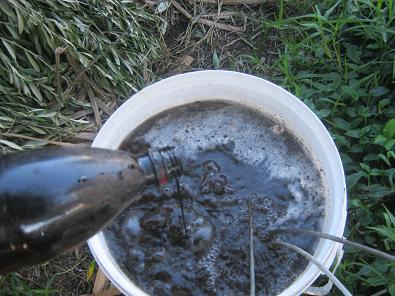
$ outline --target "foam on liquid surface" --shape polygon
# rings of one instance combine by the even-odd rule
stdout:
[[[152,187],[147,189],[141,201],[125,211],[105,233],[114,254],[131,278],[144,290],[154,295],[248,295],[249,281],[248,209],[246,200],[252,203],[254,214],[255,256],[257,295],[272,295],[280,292],[290,284],[308,263],[286,249],[268,244],[267,229],[287,226],[320,229],[323,219],[325,192],[320,173],[303,147],[289,132],[284,125],[255,111],[227,103],[217,102],[213,103],[196,103],[176,108],[159,115],[140,127],[123,143],[122,148],[137,153],[149,147],[174,147],[176,155],[182,156],[185,173],[181,180],[189,239],[185,239],[181,222],[179,204],[172,196],[175,188],[173,183],[159,191]],[[286,235],[279,237],[312,252],[317,241],[310,237]]]

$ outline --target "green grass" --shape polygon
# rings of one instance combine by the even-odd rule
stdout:
[[[142,88],[147,82],[144,76],[144,65],[150,65],[161,55],[163,43],[159,33],[160,18],[148,12],[136,1],[106,0],[59,0],[55,1],[33,0],[9,0],[0,2],[0,154],[12,151],[34,148],[47,144],[41,139],[67,141],[74,138],[77,133],[84,131],[95,132],[98,124],[93,124],[91,99],[86,92],[90,89],[95,97],[107,103],[119,104],[134,92]],[[40,289],[31,288],[39,286],[13,273],[0,276],[0,295],[55,295],[60,294],[52,289],[52,281],[47,282],[47,286]],[[90,269],[89,279],[93,277],[94,270]]]
[[[325,1],[313,7],[308,8],[295,6],[290,2],[284,4],[277,13],[275,21],[265,21],[262,25],[262,43],[270,36],[277,35],[282,43],[277,57],[272,67],[278,73],[274,80],[303,100],[318,116],[329,130],[340,152],[347,178],[348,192],[348,220],[345,234],[348,238],[391,253],[395,252],[395,219],[393,215],[395,207],[395,150],[395,2],[389,1],[353,0],[355,1]],[[336,276],[356,295],[365,295],[381,291],[395,296],[395,265],[364,253],[348,250]],[[267,71],[258,71],[266,68],[256,56],[248,56],[253,72],[266,76]],[[282,15],[287,6],[294,16],[288,18]]]
[[[347,0],[340,1],[328,0],[311,7],[311,1],[285,1],[281,0],[273,17],[277,20],[261,19],[261,35],[252,41],[263,51],[234,58],[236,68],[270,78],[296,95],[316,113],[329,130],[340,152],[347,177],[348,191],[348,220],[345,234],[348,238],[391,253],[395,253],[395,219],[393,215],[395,207],[395,103],[395,1]],[[10,133],[35,137],[64,140],[88,126],[86,120],[72,119],[74,112],[91,109],[89,100],[81,100],[81,86],[76,78],[82,69],[91,81],[107,94],[124,98],[144,86],[143,68],[144,60],[155,60],[160,54],[161,43],[156,33],[157,18],[143,10],[132,1],[105,0],[101,1],[57,1],[55,6],[44,0],[12,0],[0,3],[0,152],[36,147],[43,142],[18,139],[6,135]],[[348,249],[336,276],[356,295],[366,295],[379,292],[395,295],[395,265],[373,256]],[[0,277],[0,295],[42,295],[51,294],[50,284],[41,290],[32,290],[15,273]],[[266,44],[275,44],[279,54],[273,55],[267,52]],[[220,67],[221,58],[215,53],[212,60],[214,67]],[[56,57],[55,48],[66,48],[65,53]],[[260,58],[272,55],[266,60]]]
[[[56,290],[52,289],[51,287],[54,277],[53,277],[47,282],[46,286],[40,289],[33,289],[26,283],[27,282],[15,273],[10,273],[5,275],[0,275],[0,295],[25,296],[45,296],[56,295]]]
[[[145,85],[143,74],[144,64],[149,64],[159,57],[162,44],[158,30],[159,19],[152,14],[148,13],[135,1],[106,0],[90,0],[86,1],[68,0],[51,1],[37,0],[10,0],[0,2],[0,153],[15,149],[33,148],[43,144],[39,141],[30,141],[9,135],[14,134],[49,139],[70,139],[77,132],[90,127],[86,118],[74,118],[77,111],[91,110],[91,104],[86,91],[91,88],[94,96],[105,101],[121,101]]]

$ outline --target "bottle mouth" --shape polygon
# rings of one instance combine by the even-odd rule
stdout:
[[[164,185],[174,179],[178,179],[181,175],[182,169],[181,163],[174,153],[174,149],[171,147],[164,147],[166,148],[155,149],[149,150],[147,154],[139,158],[138,162],[140,167],[143,171],[149,181],[156,183],[159,185]]]

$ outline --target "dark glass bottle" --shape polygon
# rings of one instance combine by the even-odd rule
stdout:
[[[152,151],[137,158],[128,152],[91,148],[47,148],[34,151],[10,154],[0,158],[0,273],[15,270],[23,266],[42,262],[63,252],[86,240],[106,225],[124,209],[139,198],[143,187],[148,184],[165,184],[179,173],[180,168],[178,160],[174,157],[169,149]]]

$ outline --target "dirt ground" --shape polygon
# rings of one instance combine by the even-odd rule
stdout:
[[[88,275],[89,267],[93,259],[87,244],[86,243],[71,251],[60,256],[44,264],[25,268],[17,273],[26,281],[32,289],[42,289],[46,287],[48,281],[52,280],[52,284],[51,287],[54,291],[53,295],[79,295],[90,294],[92,290],[94,282],[94,277],[97,267],[93,272],[90,279]]]
[[[146,69],[145,78],[148,85],[160,79],[185,72],[201,69],[213,69],[217,68],[234,70],[247,73],[253,73],[255,68],[249,63],[245,63],[244,59],[251,55],[257,60],[256,64],[261,73],[264,66],[270,64],[271,54],[275,55],[276,42],[275,38],[268,44],[259,44],[258,37],[264,33],[259,31],[260,22],[265,16],[270,14],[276,7],[269,3],[258,5],[230,5],[210,4],[196,4],[197,2],[180,2],[176,2],[191,15],[190,19],[176,7],[172,6],[163,13],[162,17],[167,24],[166,30],[162,37],[166,45],[165,54],[160,61],[155,61],[150,65],[144,65]],[[91,295],[95,280],[95,276],[98,268],[94,261],[87,244],[83,245],[42,265],[26,268],[18,272],[19,276],[27,282],[32,289],[45,287],[48,281],[52,280],[51,287],[55,290],[54,295]],[[157,6],[158,1],[144,1],[146,8],[154,11]],[[199,23],[200,17],[211,21],[210,25]],[[266,76],[270,77],[274,74],[268,72]],[[236,27],[240,32],[234,32]],[[229,27],[217,26],[221,24]]]

